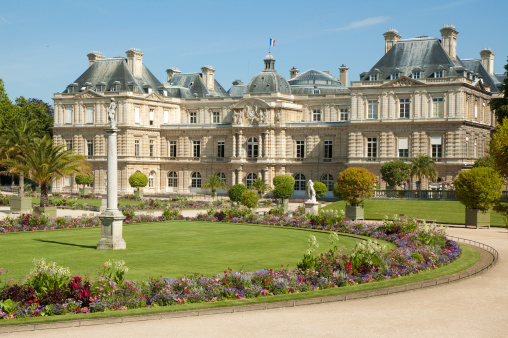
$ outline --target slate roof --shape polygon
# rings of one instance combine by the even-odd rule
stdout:
[[[466,67],[467,69],[476,74],[483,79],[484,84],[488,85],[493,93],[499,92],[501,87],[502,83],[495,75],[490,75],[481,62],[481,60],[475,59],[463,59],[462,62]]]
[[[349,89],[342,84],[336,77],[326,72],[313,69],[310,69],[300,74],[287,82],[291,85],[291,92],[296,95],[328,94],[348,93]],[[314,91],[318,90],[318,92]]]
[[[229,96],[234,97],[242,97],[246,91],[247,90],[247,86],[244,84],[240,84],[242,85],[233,85],[228,91]]]
[[[287,94],[291,94],[291,90],[290,86],[288,82],[283,76],[276,72],[274,67],[275,59],[273,55],[269,51],[269,54],[265,56],[264,61],[265,67],[263,71],[253,77],[247,86],[245,93],[265,93],[278,92]]]
[[[165,86],[172,95],[170,95],[183,98],[204,97],[227,97],[229,95],[219,83],[214,78],[214,89],[212,90],[208,89],[203,80],[201,73],[187,73],[181,74],[174,74],[169,83]]]

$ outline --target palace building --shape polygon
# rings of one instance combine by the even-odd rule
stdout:
[[[54,141],[86,156],[92,165],[95,192],[105,191],[107,110],[112,98],[117,102],[118,148],[118,187],[120,194],[133,192],[128,182],[129,176],[139,170],[150,178],[144,194],[201,192],[201,186],[210,175],[219,175],[229,186],[239,183],[249,186],[254,179],[261,177],[270,185],[274,176],[281,174],[292,175],[295,179],[295,196],[305,195],[305,182],[310,179],[326,183],[330,194],[339,173],[347,167],[362,166],[379,176],[381,163],[397,159],[407,161],[416,154],[423,153],[433,157],[441,180],[451,181],[460,171],[471,167],[475,160],[485,154],[489,137],[495,126],[495,117],[488,104],[493,95],[499,95],[503,76],[494,73],[494,53],[489,49],[481,50],[479,59],[461,59],[456,55],[458,31],[452,26],[445,26],[441,31],[441,38],[421,37],[402,39],[396,30],[391,29],[384,33],[385,51],[377,63],[348,86],[348,69],[344,64],[338,68],[338,78],[328,72],[312,69],[302,72],[294,67],[289,71],[289,81],[275,70],[275,56],[269,53],[264,59],[262,71],[245,84],[237,80],[227,92],[215,79],[215,69],[208,65],[201,68],[201,72],[183,73],[175,67],[167,69],[167,82],[162,83],[143,65],[143,53],[137,49],[128,50],[125,57],[105,58],[99,51],[88,54],[88,68],[62,92],[54,95],[55,118]],[[69,176],[54,183],[52,191],[77,191],[74,178]]]

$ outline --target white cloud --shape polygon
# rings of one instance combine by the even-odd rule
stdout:
[[[389,17],[385,16],[380,16],[376,17],[372,17],[350,23],[350,24],[345,26],[333,29],[331,30],[334,31],[341,31],[355,29],[366,27],[374,25],[385,22],[389,20]]]

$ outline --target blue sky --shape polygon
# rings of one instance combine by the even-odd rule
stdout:
[[[165,81],[167,67],[177,67],[183,72],[199,72],[202,65],[212,65],[216,70],[216,78],[227,91],[235,79],[240,79],[246,83],[263,69],[263,58],[267,54],[270,38],[277,40],[272,52],[276,59],[275,69],[289,79],[289,69],[295,66],[302,71],[309,69],[327,70],[338,77],[338,67],[343,64],[349,67],[349,80],[358,80],[360,73],[371,68],[384,54],[384,40],[382,34],[389,28],[396,28],[403,39],[422,35],[440,37],[439,30],[446,24],[454,24],[459,33],[457,52],[460,58],[479,58],[479,52],[485,47],[491,48],[495,54],[495,72],[502,73],[508,57],[508,25],[505,20],[508,9],[508,0],[407,1],[302,1],[298,0],[216,1],[183,1],[45,0],[0,0],[0,29],[2,37],[0,57],[0,77],[4,80],[7,92],[12,101],[19,96],[38,98],[52,104],[52,94],[62,91],[88,68],[87,54],[94,50],[101,51],[106,57],[125,56],[125,52],[132,47],[142,49],[144,63],[160,81]]]

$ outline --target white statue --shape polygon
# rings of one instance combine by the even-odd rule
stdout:
[[[276,113],[275,120],[275,122],[280,122],[281,120],[281,113],[279,109]]]
[[[261,109],[259,114],[260,116],[260,121],[261,123],[265,123],[265,110],[263,109]]]
[[[316,196],[315,189],[314,189],[312,180],[309,180],[307,184],[307,188],[309,197],[309,201],[314,202],[316,202]]]
[[[111,129],[115,129],[116,128],[115,111],[117,106],[115,102],[114,98],[111,98],[111,102],[109,107],[108,110],[108,118],[110,123],[110,127]]]

